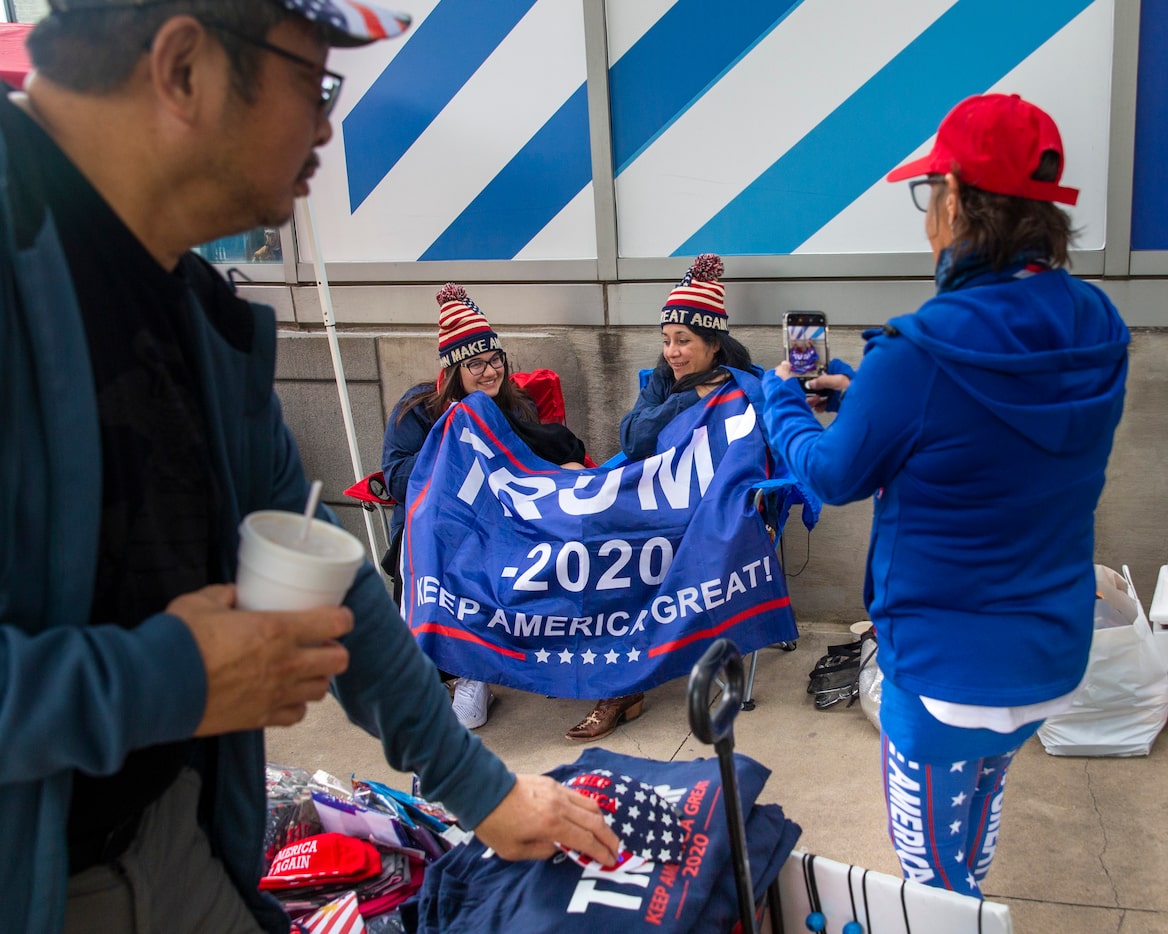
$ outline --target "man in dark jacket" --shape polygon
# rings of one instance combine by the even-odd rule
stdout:
[[[506,858],[549,855],[556,840],[611,863],[618,843],[589,801],[540,776],[514,776],[455,720],[443,688],[390,603],[378,574],[366,563],[341,607],[297,613],[237,611],[233,581],[239,520],[251,510],[304,508],[307,482],[272,388],[276,340],[272,310],[241,301],[189,248],[250,227],[283,224],[308,188],[341,78],[323,68],[329,45],[355,45],[401,32],[406,18],[339,0],[55,0],[29,42],[35,68],[25,93],[0,95],[0,749],[0,846],[6,854],[0,908],[6,929],[24,931],[286,931],[289,923],[275,902],[258,892],[264,820],[263,727],[293,724],[330,689],[354,721],[380,737],[391,765],[418,773],[424,793],[442,801]]]

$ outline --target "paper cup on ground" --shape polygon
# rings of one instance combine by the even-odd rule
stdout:
[[[360,541],[342,528],[314,518],[305,540],[299,540],[305,517],[297,513],[278,511],[262,511],[248,514],[239,526],[240,542],[237,573],[237,607],[249,610],[301,610],[340,605],[365,557],[364,548]]]

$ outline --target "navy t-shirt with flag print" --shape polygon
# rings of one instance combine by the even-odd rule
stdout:
[[[635,790],[643,781],[676,810],[683,839],[680,863],[655,863],[633,858],[610,870],[594,865],[581,866],[563,853],[542,861],[509,862],[496,856],[476,839],[456,848],[428,869],[419,902],[419,932],[556,931],[560,934],[594,934],[598,931],[680,931],[731,929],[737,917],[737,899],[718,759],[709,758],[685,762],[664,762],[626,756],[595,748],[584,751],[576,762],[547,773],[563,783],[585,771],[631,777],[628,799],[617,809],[635,806]],[[760,894],[775,877],[799,836],[800,827],[785,818],[778,804],[755,805],[770,771],[746,756],[734,755],[755,889]]]

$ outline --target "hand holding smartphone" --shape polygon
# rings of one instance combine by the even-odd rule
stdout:
[[[830,389],[808,390],[806,382],[825,372],[830,358],[828,342],[828,327],[826,315],[820,312],[791,311],[785,314],[783,319],[784,335],[784,351],[792,372],[806,391],[825,396],[830,395]]]

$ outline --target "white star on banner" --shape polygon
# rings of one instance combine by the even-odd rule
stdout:
[[[961,792],[956,796],[952,797],[952,806],[955,807],[961,806],[966,798],[965,792]]]
[[[668,849],[662,849],[660,852],[660,858],[663,863],[668,861],[671,855]]]
[[[637,789],[634,794],[635,801],[642,802],[646,800],[646,796],[643,790]]]
[[[961,832],[962,821],[958,820],[953,822],[949,825],[950,829],[951,835],[955,835]]]
[[[608,664],[612,664],[616,663],[619,657],[618,653],[614,650],[610,649],[604,656]]]
[[[627,653],[628,661],[639,661],[640,653],[639,649],[632,649]]]
[[[632,824],[626,822],[622,827],[622,832],[627,835],[631,835],[634,830]]]
[[[629,814],[634,818],[639,817],[640,813],[639,809],[635,804],[627,809]]]
[[[598,656],[590,649],[588,649],[580,656],[585,664],[593,664],[595,659]]]
[[[535,653],[538,663],[547,663],[550,653],[544,649],[540,649]]]
[[[966,763],[965,761],[961,761],[953,763],[951,767],[950,772],[963,772],[964,767]]]
[[[661,835],[662,841],[668,844],[672,842],[673,836],[672,831],[664,831]]]
[[[565,648],[565,649],[558,653],[561,663],[570,663],[575,654]]]

